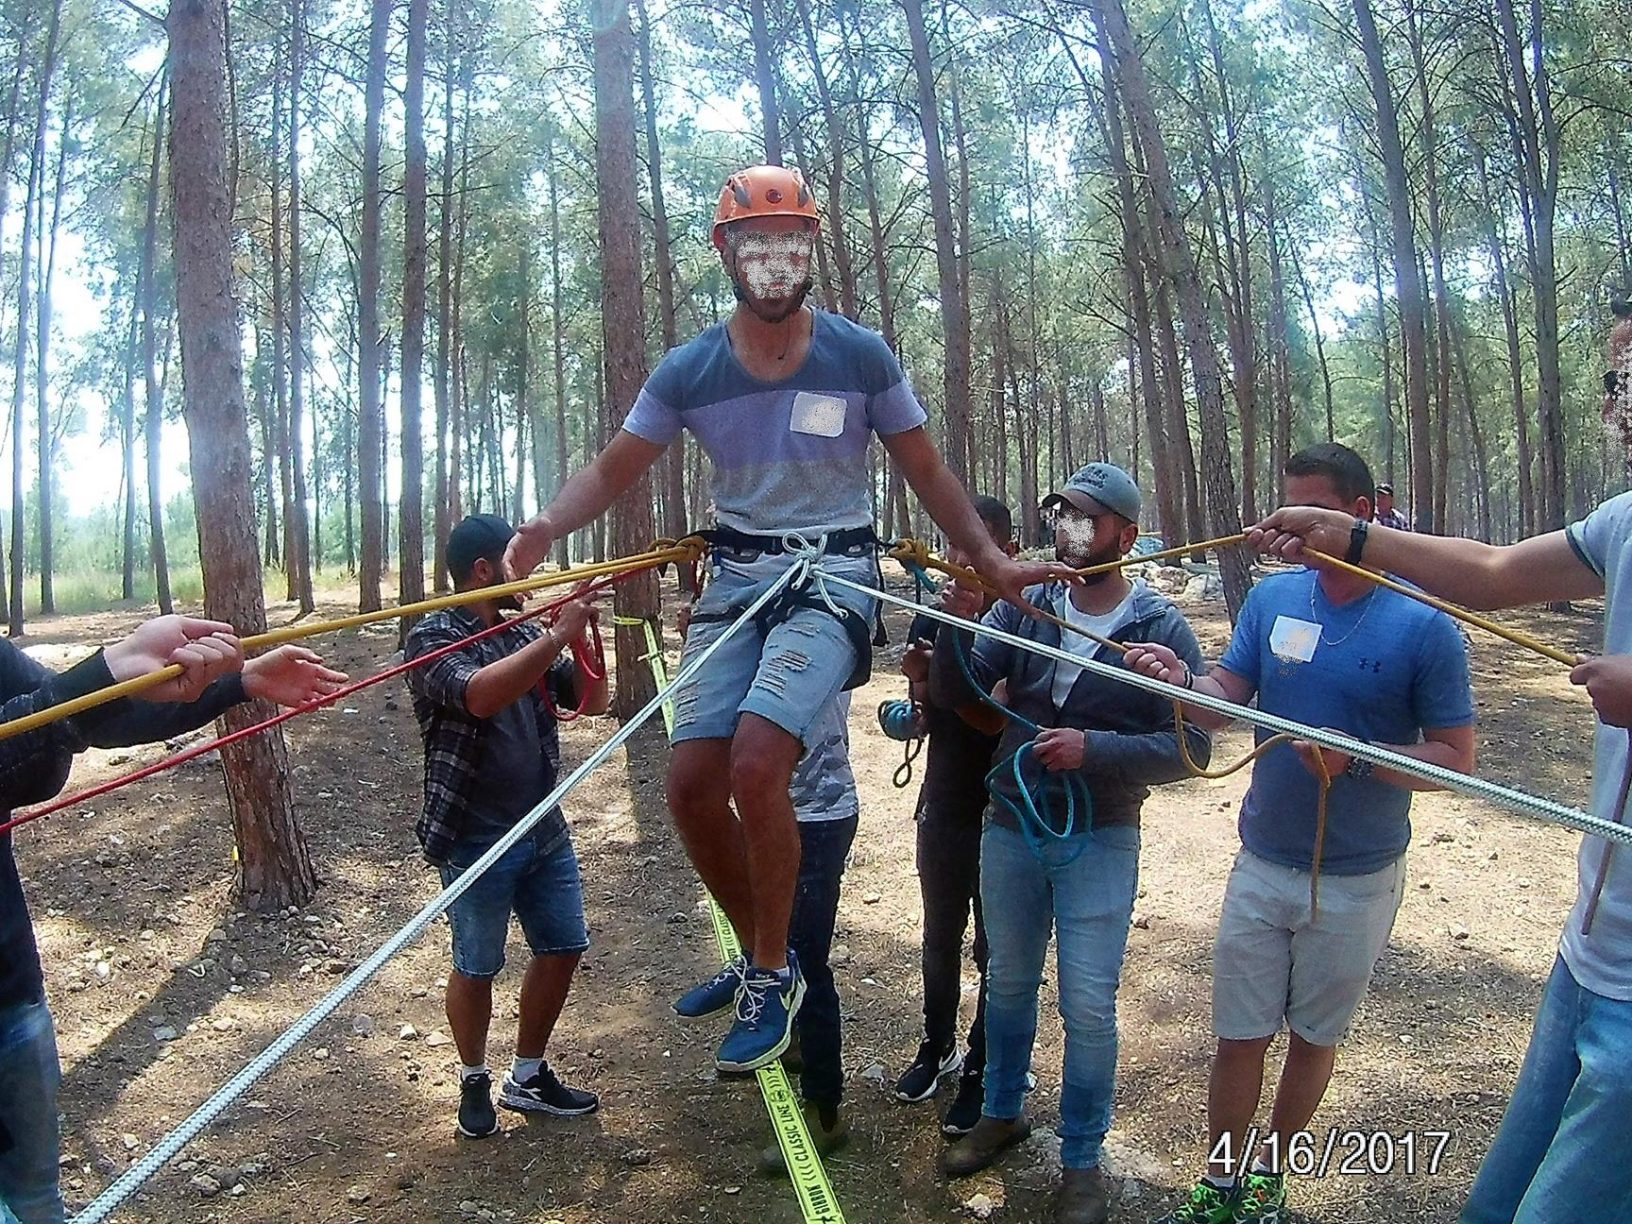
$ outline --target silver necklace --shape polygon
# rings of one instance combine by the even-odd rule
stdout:
[[[1336,647],[1347,641],[1361,627],[1369,613],[1371,604],[1380,588],[1374,586],[1364,598],[1364,606],[1360,615],[1347,633],[1335,640],[1328,640],[1324,634],[1324,627],[1317,616],[1315,594],[1320,581],[1317,576],[1312,583],[1309,596],[1311,620],[1316,624],[1320,634],[1319,641],[1329,647]]]

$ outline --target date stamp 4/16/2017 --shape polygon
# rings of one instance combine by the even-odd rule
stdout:
[[[1306,1177],[1373,1175],[1437,1175],[1452,1139],[1451,1131],[1409,1130],[1397,1133],[1385,1130],[1333,1129],[1321,1135],[1305,1130],[1286,1135],[1273,1132],[1265,1134],[1252,1127],[1238,1149],[1229,1134],[1220,1137],[1209,1154],[1209,1162],[1235,1176],[1247,1171],[1257,1157],[1272,1171]]]

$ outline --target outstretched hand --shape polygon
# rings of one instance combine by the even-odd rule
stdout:
[[[348,678],[346,674],[327,667],[316,653],[299,645],[287,644],[244,662],[243,682],[246,695],[253,699],[265,699],[284,707],[298,707],[332,694],[340,688]]]
[[[1352,515],[1320,507],[1291,506],[1278,509],[1247,532],[1249,544],[1261,554],[1279,557],[1291,562],[1302,562],[1306,548],[1341,558],[1347,552],[1354,523]]]
[[[527,577],[547,556],[555,538],[554,530],[547,516],[541,513],[522,525],[509,542],[503,558],[503,573],[506,581],[518,581]]]

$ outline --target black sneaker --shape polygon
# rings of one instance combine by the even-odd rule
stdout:
[[[960,1076],[956,1095],[942,1122],[942,1133],[948,1138],[959,1138],[969,1133],[981,1117],[984,1095],[984,1084],[983,1071],[966,1069]]]
[[[457,1116],[457,1131],[468,1138],[487,1138],[498,1130],[498,1121],[491,1097],[491,1075],[485,1071],[462,1078],[460,1092],[460,1103]]]
[[[895,1084],[896,1099],[906,1102],[918,1102],[926,1100],[935,1095],[941,1077],[954,1072],[960,1067],[962,1059],[961,1051],[954,1045],[945,1051],[926,1039],[921,1045],[913,1063]]]
[[[519,1112],[541,1112],[559,1116],[576,1116],[590,1113],[598,1109],[598,1098],[594,1093],[570,1087],[561,1083],[547,1064],[541,1064],[539,1071],[525,1083],[518,1083],[507,1074],[498,1101],[504,1107]]]

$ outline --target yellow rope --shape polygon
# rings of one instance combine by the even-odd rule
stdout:
[[[658,541],[652,550],[622,558],[579,566],[524,579],[418,601],[414,603],[322,621],[291,625],[241,639],[243,648],[247,652],[381,621],[419,615],[457,606],[516,595],[675,562],[694,561],[702,555],[707,545],[697,536],[678,541]],[[182,667],[174,664],[1,724],[0,742],[122,698],[136,696],[182,674]]]

